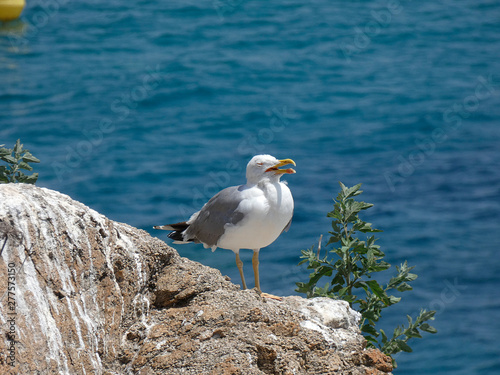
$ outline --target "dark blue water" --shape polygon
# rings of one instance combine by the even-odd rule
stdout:
[[[376,204],[364,217],[383,230],[378,240],[390,263],[398,264],[407,259],[420,277],[400,304],[389,309],[382,325],[388,329],[406,322],[405,314],[415,315],[421,307],[437,310],[435,325],[440,332],[413,343],[414,353],[398,355],[396,374],[500,374],[500,256],[500,2],[492,0],[430,1],[290,1],[282,2],[227,0],[201,1],[89,1],[77,4],[62,0],[30,1],[21,22],[0,26],[0,144],[13,145],[18,137],[41,160],[39,185],[61,191],[116,220],[142,228],[165,239],[165,233],[152,232],[151,226],[185,219],[222,187],[244,183],[244,167],[253,154],[264,153],[296,160],[298,174],[286,178],[297,202],[292,229],[261,253],[261,281],[263,289],[274,294],[294,294],[294,282],[307,280],[307,271],[297,266],[301,250],[310,246],[329,230],[328,212],[341,180],[348,185],[364,183],[364,200]],[[183,256],[218,268],[239,284],[233,253],[223,250],[212,252],[192,245],[177,248]],[[247,281],[253,285],[249,251],[242,256],[247,268]]]

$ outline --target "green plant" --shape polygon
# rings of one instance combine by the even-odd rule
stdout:
[[[321,241],[316,252],[313,247],[302,251],[302,260],[299,264],[307,263],[307,268],[315,270],[310,274],[308,283],[297,283],[297,292],[304,293],[310,298],[320,296],[345,300],[354,308],[358,309],[362,316],[360,327],[369,347],[378,348],[387,355],[391,356],[395,368],[396,364],[392,356],[400,351],[412,352],[407,340],[422,337],[420,332],[437,333],[436,329],[425,322],[434,319],[435,311],[421,310],[415,321],[408,315],[408,328],[403,325],[395,328],[390,339],[382,329],[377,330],[376,325],[384,309],[399,302],[402,298],[389,294],[393,291],[402,292],[413,290],[409,283],[416,279],[417,275],[410,272],[414,267],[409,267],[406,261],[399,267],[396,266],[397,275],[393,277],[383,286],[371,276],[375,273],[388,270],[392,265],[382,260],[385,255],[378,247],[374,234],[362,241],[356,237],[357,233],[374,233],[382,231],[372,228],[372,224],[360,219],[358,214],[363,210],[370,208],[372,204],[354,200],[354,197],[362,193],[361,184],[348,188],[340,182],[341,190],[334,202],[334,209],[326,215],[332,219],[332,230],[326,246],[339,243],[337,247],[327,251],[324,257],[320,257]],[[316,286],[322,277],[333,277],[324,287]],[[332,258],[328,258],[329,253],[335,254]]]
[[[24,174],[20,169],[31,171],[34,169],[27,163],[38,163],[41,161],[33,156],[27,149],[23,149],[23,144],[21,144],[19,139],[18,139],[13,149],[10,149],[3,147],[5,145],[0,145],[0,160],[7,163],[7,165],[0,165],[0,183],[8,183],[17,182],[35,184],[38,178],[38,173],[34,173],[30,175]]]

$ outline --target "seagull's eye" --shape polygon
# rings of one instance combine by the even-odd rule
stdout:
[[[263,166],[263,163],[257,163],[258,166]]]

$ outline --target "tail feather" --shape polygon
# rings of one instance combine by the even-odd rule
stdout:
[[[183,232],[189,227],[189,223],[188,225],[187,222],[179,222],[179,223],[163,225],[164,226],[155,226],[152,228],[157,229],[164,230],[168,230],[173,231],[167,235],[169,236],[168,237],[174,240],[174,243],[184,243],[193,241],[191,240],[184,240],[183,236]]]

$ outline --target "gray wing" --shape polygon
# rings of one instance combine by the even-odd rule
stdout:
[[[292,217],[288,223],[282,231],[281,233],[286,232],[288,232],[289,228],[290,228],[293,216],[292,214]]]
[[[243,198],[241,192],[244,186],[233,186],[225,189],[219,192],[207,202],[199,212],[194,220],[185,231],[184,236],[184,240],[192,240],[203,243],[210,247],[216,245],[221,236],[224,234],[224,226],[229,223],[235,224],[243,219],[244,214],[236,210]]]

